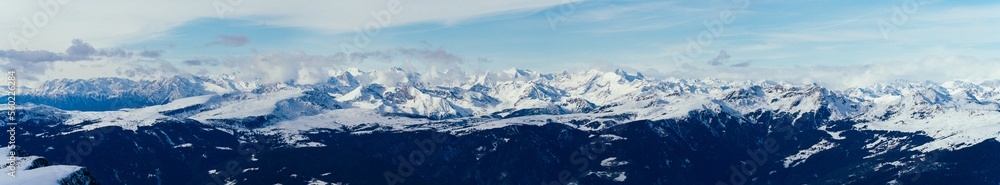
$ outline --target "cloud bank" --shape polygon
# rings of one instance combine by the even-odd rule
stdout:
[[[815,83],[837,89],[868,86],[875,84],[898,80],[943,82],[953,80],[976,82],[992,80],[1000,80],[1000,73],[995,72],[1000,68],[1000,58],[981,58],[966,56],[932,56],[919,59],[909,60],[872,62],[864,64],[846,65],[819,65],[784,67],[749,67],[749,60],[746,65],[736,64],[729,66],[708,66],[694,65],[690,63],[678,64],[671,67],[657,68],[630,68],[648,75],[663,78],[675,77],[703,79],[710,78],[732,81],[755,80],[764,80],[781,81],[796,84],[808,84]]]
[[[469,76],[483,72],[467,73],[464,64],[481,65],[492,65],[498,61],[481,57],[469,58],[454,53],[445,48],[398,48],[327,55],[310,54],[302,52],[271,52],[245,56],[233,56],[225,58],[205,57],[174,61],[157,58],[163,51],[137,51],[114,48],[99,49],[81,40],[73,40],[70,47],[61,52],[41,50],[0,50],[0,63],[22,73],[21,80],[40,82],[48,79],[65,78],[117,77],[132,78],[157,78],[187,74],[203,75],[224,73],[231,74],[242,80],[259,80],[266,83],[285,82],[291,81],[301,84],[323,83],[335,71],[343,70],[366,64],[380,64],[386,68],[364,69],[386,72],[391,67],[422,73],[422,81],[437,84],[455,84],[466,82]],[[796,84],[806,84],[815,83],[836,89],[851,87],[868,86],[878,83],[899,80],[942,82],[952,80],[961,80],[975,82],[1000,79],[1000,74],[994,69],[1000,69],[1000,59],[963,56],[934,56],[911,60],[886,61],[847,65],[815,65],[784,67],[765,67],[751,66],[749,61],[732,64],[727,64],[724,59],[729,57],[724,51],[714,60],[717,64],[698,62],[665,64],[658,66],[624,65],[590,65],[578,70],[593,68],[611,70],[619,68],[642,73],[646,76],[660,78],[686,78],[703,79],[710,78],[730,81],[757,80],[781,81]],[[525,69],[530,69],[546,73],[559,73],[566,69],[534,69],[529,66],[516,66]],[[390,72],[384,75],[396,75]]]
[[[4,62],[5,68],[19,71],[23,74],[20,78],[26,80],[37,80],[39,76],[44,75],[57,62],[74,62],[99,60],[105,58],[133,58],[133,54],[139,56],[139,58],[154,59],[160,56],[163,51],[144,50],[140,51],[127,50],[118,48],[98,50],[89,44],[79,39],[73,39],[71,45],[63,52],[57,52],[42,50],[0,50],[0,62]]]

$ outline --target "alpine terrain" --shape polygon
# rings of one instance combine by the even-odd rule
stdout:
[[[591,70],[546,74],[520,69],[514,69],[448,78],[395,68],[375,71],[352,69],[333,71],[324,82],[306,85],[295,81],[268,83],[252,80],[239,80],[231,75],[188,75],[152,80],[133,80],[121,78],[64,79],[48,81],[38,87],[20,90],[15,118],[18,122],[17,148],[2,148],[20,161],[19,175],[39,176],[32,182],[18,182],[0,176],[0,184],[459,184],[717,184],[1000,184],[1000,81],[892,81],[871,86],[834,89],[815,84],[798,85],[776,81],[727,81],[711,79],[657,79],[622,70]]]

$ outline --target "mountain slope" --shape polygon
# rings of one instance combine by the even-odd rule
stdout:
[[[0,175],[0,184],[19,185],[93,185],[97,185],[97,182],[84,167],[65,165],[52,165],[46,158],[28,155],[24,150],[19,147],[4,147],[0,149],[0,157],[7,160],[14,159],[15,166],[11,166],[10,160],[2,165],[0,165],[7,173]],[[14,176],[11,177],[9,169],[15,169]]]

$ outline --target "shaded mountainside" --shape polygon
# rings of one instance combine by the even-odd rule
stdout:
[[[892,131],[850,130],[852,122],[828,122],[809,115],[798,118],[788,115],[753,122],[727,114],[708,111],[693,111],[686,118],[654,121],[633,121],[598,130],[581,130],[575,126],[593,123],[587,119],[573,123],[552,123],[532,125],[514,125],[459,134],[429,130],[393,131],[361,127],[344,130],[317,128],[303,132],[298,140],[290,141],[281,134],[223,129],[195,122],[165,122],[131,131],[112,126],[53,137],[28,138],[24,141],[26,148],[52,157],[53,161],[71,162],[79,157],[79,165],[87,166],[101,182],[120,184],[197,184],[234,182],[238,184],[296,184],[314,182],[365,184],[477,184],[713,184],[745,181],[749,184],[934,184],[961,182],[965,184],[994,184],[1000,182],[1000,142],[989,140],[962,149],[925,152],[908,149],[931,142],[932,138],[916,133]],[[51,133],[73,130],[72,126],[56,124],[24,128]],[[85,155],[65,145],[83,141],[95,143],[93,152]],[[770,117],[773,112],[762,112],[760,117]],[[827,131],[840,132],[836,137]]]

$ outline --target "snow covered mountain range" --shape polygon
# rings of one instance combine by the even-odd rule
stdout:
[[[191,119],[206,123],[227,122],[261,118],[268,120],[262,125],[244,125],[240,128],[254,129],[288,126],[280,129],[303,129],[294,122],[321,121],[329,124],[311,124],[320,127],[337,128],[359,124],[357,119],[386,119],[397,116],[407,121],[388,121],[380,124],[389,129],[428,129],[460,130],[481,127],[502,127],[508,118],[527,116],[516,121],[556,119],[571,119],[579,117],[616,117],[610,120],[625,122],[636,120],[658,120],[685,117],[690,111],[707,110],[755,119],[744,115],[762,111],[799,115],[824,109],[830,111],[830,121],[849,120],[864,123],[856,125],[857,129],[888,130],[925,133],[937,140],[919,148],[925,150],[958,148],[1000,136],[1000,81],[976,83],[952,81],[942,83],[897,81],[866,87],[832,90],[816,85],[791,85],[786,83],[766,81],[750,81],[730,82],[718,80],[662,79],[645,78],[641,73],[630,74],[622,70],[610,71],[591,70],[574,73],[546,74],[516,69],[470,76],[464,81],[433,85],[421,80],[421,74],[394,68],[387,71],[361,71],[356,69],[336,72],[323,84],[297,85],[293,82],[270,84],[237,81],[228,76],[182,76],[151,81],[134,81],[116,78],[50,81],[38,88],[25,90],[26,101],[66,110],[57,112],[72,117],[64,124],[75,124],[90,121],[96,122],[92,127],[116,125],[131,129],[151,124],[160,119]],[[437,126],[431,122],[451,122],[471,119],[478,123],[459,126]],[[600,129],[611,125],[579,128]]]
[[[271,83],[237,80],[231,76],[180,76],[157,80],[137,81],[115,78],[49,81],[37,88],[23,89],[21,122],[32,122],[58,129],[31,131],[28,137],[53,138],[110,127],[137,133],[148,132],[159,124],[198,124],[206,130],[217,130],[234,135],[241,144],[255,142],[248,135],[274,136],[277,148],[327,147],[317,132],[365,134],[419,132],[432,131],[462,137],[493,130],[557,124],[582,132],[593,133],[611,130],[633,123],[673,121],[699,121],[707,129],[706,134],[721,138],[738,133],[741,128],[763,128],[758,138],[771,135],[777,125],[788,125],[802,131],[815,131],[821,139],[795,142],[795,150],[774,164],[786,168],[802,165],[814,154],[838,148],[849,147],[853,137],[868,138],[851,150],[866,151],[863,160],[887,154],[887,150],[927,154],[940,151],[957,151],[986,142],[1000,142],[1000,81],[979,82],[951,81],[941,83],[896,81],[869,86],[834,90],[816,84],[800,85],[769,81],[726,81],[710,79],[657,79],[621,70],[608,71],[596,70],[547,74],[517,69],[446,79],[395,68],[384,71],[363,71],[355,69],[332,71],[324,84],[298,84],[294,81]],[[589,174],[616,182],[629,182],[625,172],[596,171]],[[170,141],[172,148],[192,147],[203,143]],[[611,157],[601,163],[628,165],[624,157]],[[908,162],[881,161],[875,164],[902,166]],[[660,128],[659,137],[674,137]],[[616,135],[598,135],[616,142]],[[915,169],[899,171],[902,175]],[[985,180],[997,180],[1000,175]],[[891,133],[905,133],[897,137]],[[707,119],[702,114],[714,115]]]

